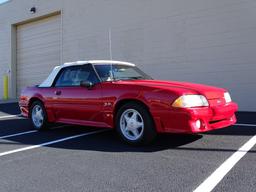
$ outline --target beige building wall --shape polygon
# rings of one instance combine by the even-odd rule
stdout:
[[[241,111],[256,111],[256,105],[254,99],[256,95],[255,75],[256,67],[256,37],[256,1],[252,0],[196,0],[190,1],[184,0],[80,0],[13,0],[0,6],[0,75],[11,69],[12,85],[10,89],[11,95],[15,98],[16,70],[15,25],[31,19],[35,20],[41,17],[60,11],[62,19],[61,34],[61,62],[95,59],[109,59],[109,40],[108,32],[111,27],[112,35],[113,59],[134,62],[145,71],[155,78],[203,83],[226,88],[230,91],[233,98],[239,105]],[[38,11],[32,15],[29,10],[34,5]],[[2,94],[2,77],[0,83],[0,97]]]

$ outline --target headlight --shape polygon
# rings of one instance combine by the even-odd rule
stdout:
[[[227,91],[226,93],[225,91],[224,96],[226,103],[230,103],[232,100],[230,95]]]
[[[173,107],[182,108],[196,107],[200,107],[209,106],[209,104],[206,98],[202,95],[184,95],[182,96],[175,100],[175,101],[172,105]]]

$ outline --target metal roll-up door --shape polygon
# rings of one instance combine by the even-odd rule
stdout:
[[[53,67],[60,64],[60,41],[61,19],[60,15],[56,15],[35,21],[17,26],[17,97],[20,93],[24,87],[29,86],[40,84],[49,74]]]

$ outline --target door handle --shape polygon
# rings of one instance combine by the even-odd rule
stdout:
[[[61,91],[59,90],[58,90],[54,92],[56,96],[57,95],[61,95]]]

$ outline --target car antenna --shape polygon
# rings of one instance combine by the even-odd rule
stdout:
[[[109,39],[109,52],[110,60],[112,61],[113,60],[112,51],[112,31],[110,27],[109,29],[108,35]],[[113,67],[113,63],[110,64],[111,69],[109,70],[111,70],[110,74],[111,76],[111,80],[114,80]]]

